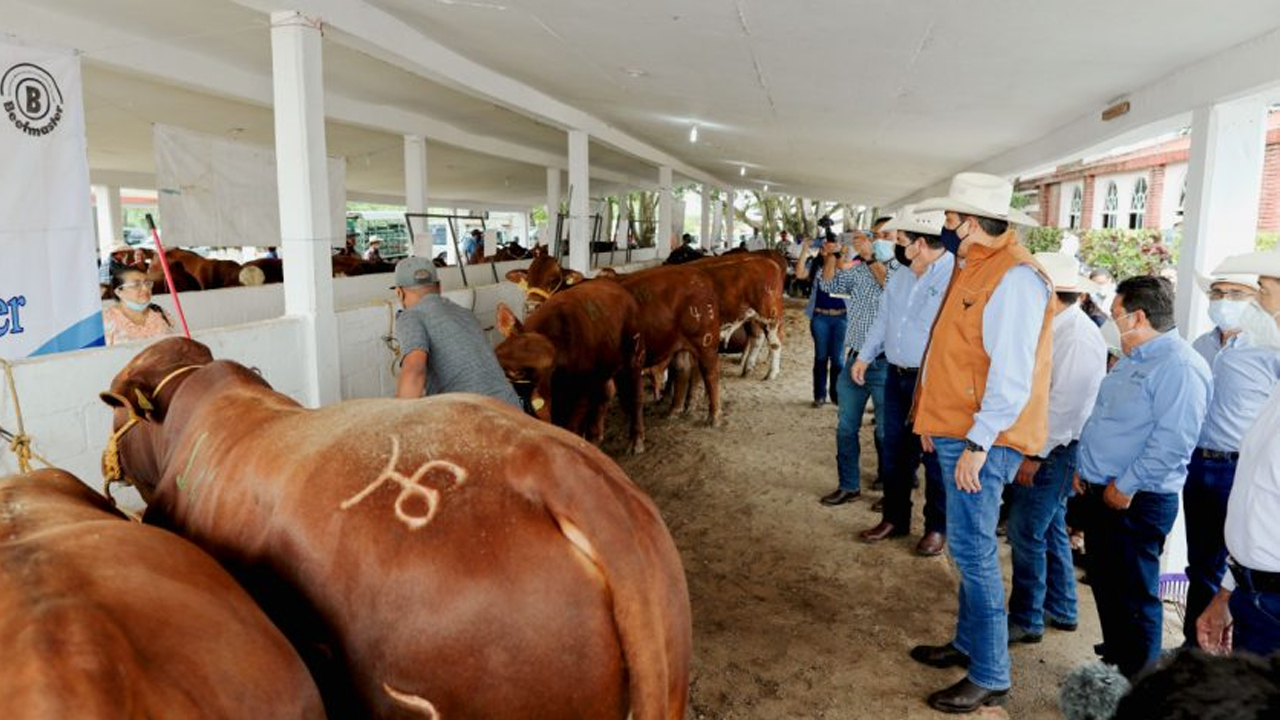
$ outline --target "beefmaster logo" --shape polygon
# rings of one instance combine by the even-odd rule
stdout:
[[[41,137],[55,131],[63,117],[63,99],[61,91],[52,75],[40,66],[30,63],[19,63],[8,68],[0,78],[0,104],[6,117],[20,132],[33,137]]]

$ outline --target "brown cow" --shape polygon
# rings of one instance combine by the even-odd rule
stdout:
[[[145,521],[173,528],[224,562],[277,622],[310,663],[332,718],[620,718],[679,720],[686,710],[691,636],[687,591],[678,554],[654,505],[608,457],[578,438],[480,395],[450,394],[414,400],[359,400],[310,411],[274,391],[256,373],[234,362],[214,361],[207,347],[193,341],[173,337],[148,346],[117,375],[104,399],[115,408],[113,436],[103,460],[109,477],[122,476],[135,484],[148,504]]]
[[[246,271],[242,265],[234,261],[206,258],[196,253],[179,248],[166,250],[166,255],[171,267],[180,265],[195,278],[203,290],[263,284],[264,278],[261,270]]]
[[[531,388],[530,402],[540,417],[598,443],[602,438],[604,419],[611,394],[611,381],[618,380],[624,411],[630,419],[630,451],[643,453],[644,443],[641,372],[644,365],[645,347],[636,300],[616,283],[591,281],[554,295],[522,324],[505,304],[498,305],[497,326],[506,339],[495,348],[498,361],[517,388]]]
[[[532,250],[533,260],[527,269],[514,269],[505,274],[506,279],[519,284],[526,295],[525,304],[526,316],[555,293],[573,286],[584,281],[584,277],[580,272],[572,270],[564,270],[556,259],[550,255],[545,246],[537,245]]]
[[[301,659],[283,636],[225,570],[189,542],[161,530],[128,521],[102,498],[69,474],[55,469],[0,479],[0,649],[4,670],[0,675],[0,716],[8,720],[159,718],[198,720],[262,718],[317,720],[324,717],[320,696]]]
[[[728,341],[737,329],[747,323],[758,324],[763,330],[763,339],[769,345],[769,370],[765,379],[772,380],[780,373],[781,359],[785,272],[779,263],[755,253],[738,254],[698,260],[685,265],[703,271],[714,284],[719,301],[722,342]],[[754,329],[753,336],[743,353],[742,374],[747,375],[753,370],[764,343]]]

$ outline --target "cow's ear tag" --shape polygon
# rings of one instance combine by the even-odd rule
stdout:
[[[545,406],[545,402],[543,398],[539,397],[532,398],[531,404],[535,411],[539,411]]]
[[[134,390],[138,403],[138,407],[145,412],[151,412],[154,408],[144,392],[139,388],[135,388]]]

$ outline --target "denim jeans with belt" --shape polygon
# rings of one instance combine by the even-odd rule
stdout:
[[[1267,657],[1280,651],[1280,592],[1259,592],[1247,583],[1238,583],[1237,589],[1231,594],[1229,606],[1233,622],[1232,646],[1235,651],[1252,653],[1261,657]]]
[[[912,515],[912,492],[917,470],[923,460],[926,481],[924,515],[926,532],[946,533],[946,493],[936,453],[922,453],[920,438],[912,429],[910,415],[918,371],[889,364],[884,393],[884,479],[883,521],[905,530],[909,528]]]
[[[880,479],[885,477],[883,448],[885,419],[884,414],[885,386],[888,364],[882,356],[871,363],[866,371],[865,384],[859,385],[853,382],[849,371],[839,372],[838,392],[839,396],[837,435],[837,466],[839,478],[839,489],[847,491],[861,491],[860,464],[861,449],[859,433],[866,404],[869,399],[873,400],[876,424],[874,430]],[[847,360],[845,366],[849,367],[856,358],[852,354]]]
[[[1102,661],[1114,665],[1130,679],[1158,658],[1162,646],[1163,606],[1159,596],[1160,559],[1166,537],[1176,519],[1179,502],[1178,493],[1136,492],[1126,510],[1115,510],[1106,505],[1103,499],[1105,485],[1088,483],[1082,510],[1088,550],[1086,557],[1088,574],[1102,629],[1104,649]]]
[[[826,401],[829,392],[832,402],[838,402],[838,382],[843,366],[843,347],[847,324],[847,317],[842,310],[840,315],[826,315],[816,309],[810,321],[811,334],[814,340],[815,354],[813,369],[813,400],[817,402]]]
[[[1043,634],[1046,615],[1059,622],[1073,624],[1078,623],[1075,573],[1066,526],[1066,507],[1078,458],[1078,441],[1052,449],[1034,477],[1033,486],[1027,487],[1014,483],[1009,488],[1008,536],[1012,547],[1013,585],[1009,602],[1009,625],[1036,634]]]
[[[1186,573],[1189,583],[1184,622],[1185,646],[1198,647],[1196,632],[1196,620],[1203,612],[1218,591],[1226,569],[1227,550],[1225,545],[1224,532],[1228,501],[1236,469],[1236,460],[1227,458],[1208,458],[1198,449],[1189,462],[1186,482],[1183,489],[1183,503],[1186,532],[1188,562]]]
[[[1008,624],[996,533],[1002,493],[1005,486],[1013,481],[1023,456],[1016,450],[999,446],[991,448],[979,475],[981,489],[975,493],[960,491],[955,484],[955,468],[966,446],[963,440],[934,437],[934,442],[947,495],[946,520],[949,550],[960,574],[959,608],[953,645],[971,659],[967,677],[974,683],[989,690],[1007,689],[1010,685],[1010,662],[1008,648]]]

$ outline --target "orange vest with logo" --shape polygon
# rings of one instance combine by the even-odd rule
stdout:
[[[1006,273],[1017,265],[1026,265],[1036,270],[1052,291],[1052,283],[1028,250],[1017,242],[1015,234],[1010,230],[991,246],[973,245],[953,279],[932,331],[918,391],[914,429],[917,434],[962,439],[967,435],[983,401],[990,363],[983,341],[983,316],[985,307]],[[1046,307],[1038,339],[1027,338],[1027,342],[1037,342],[1030,398],[1014,424],[998,435],[994,444],[1014,449],[1028,455],[1037,455],[1043,451],[1048,433],[1048,403],[1051,366],[1053,309],[1051,301]]]

